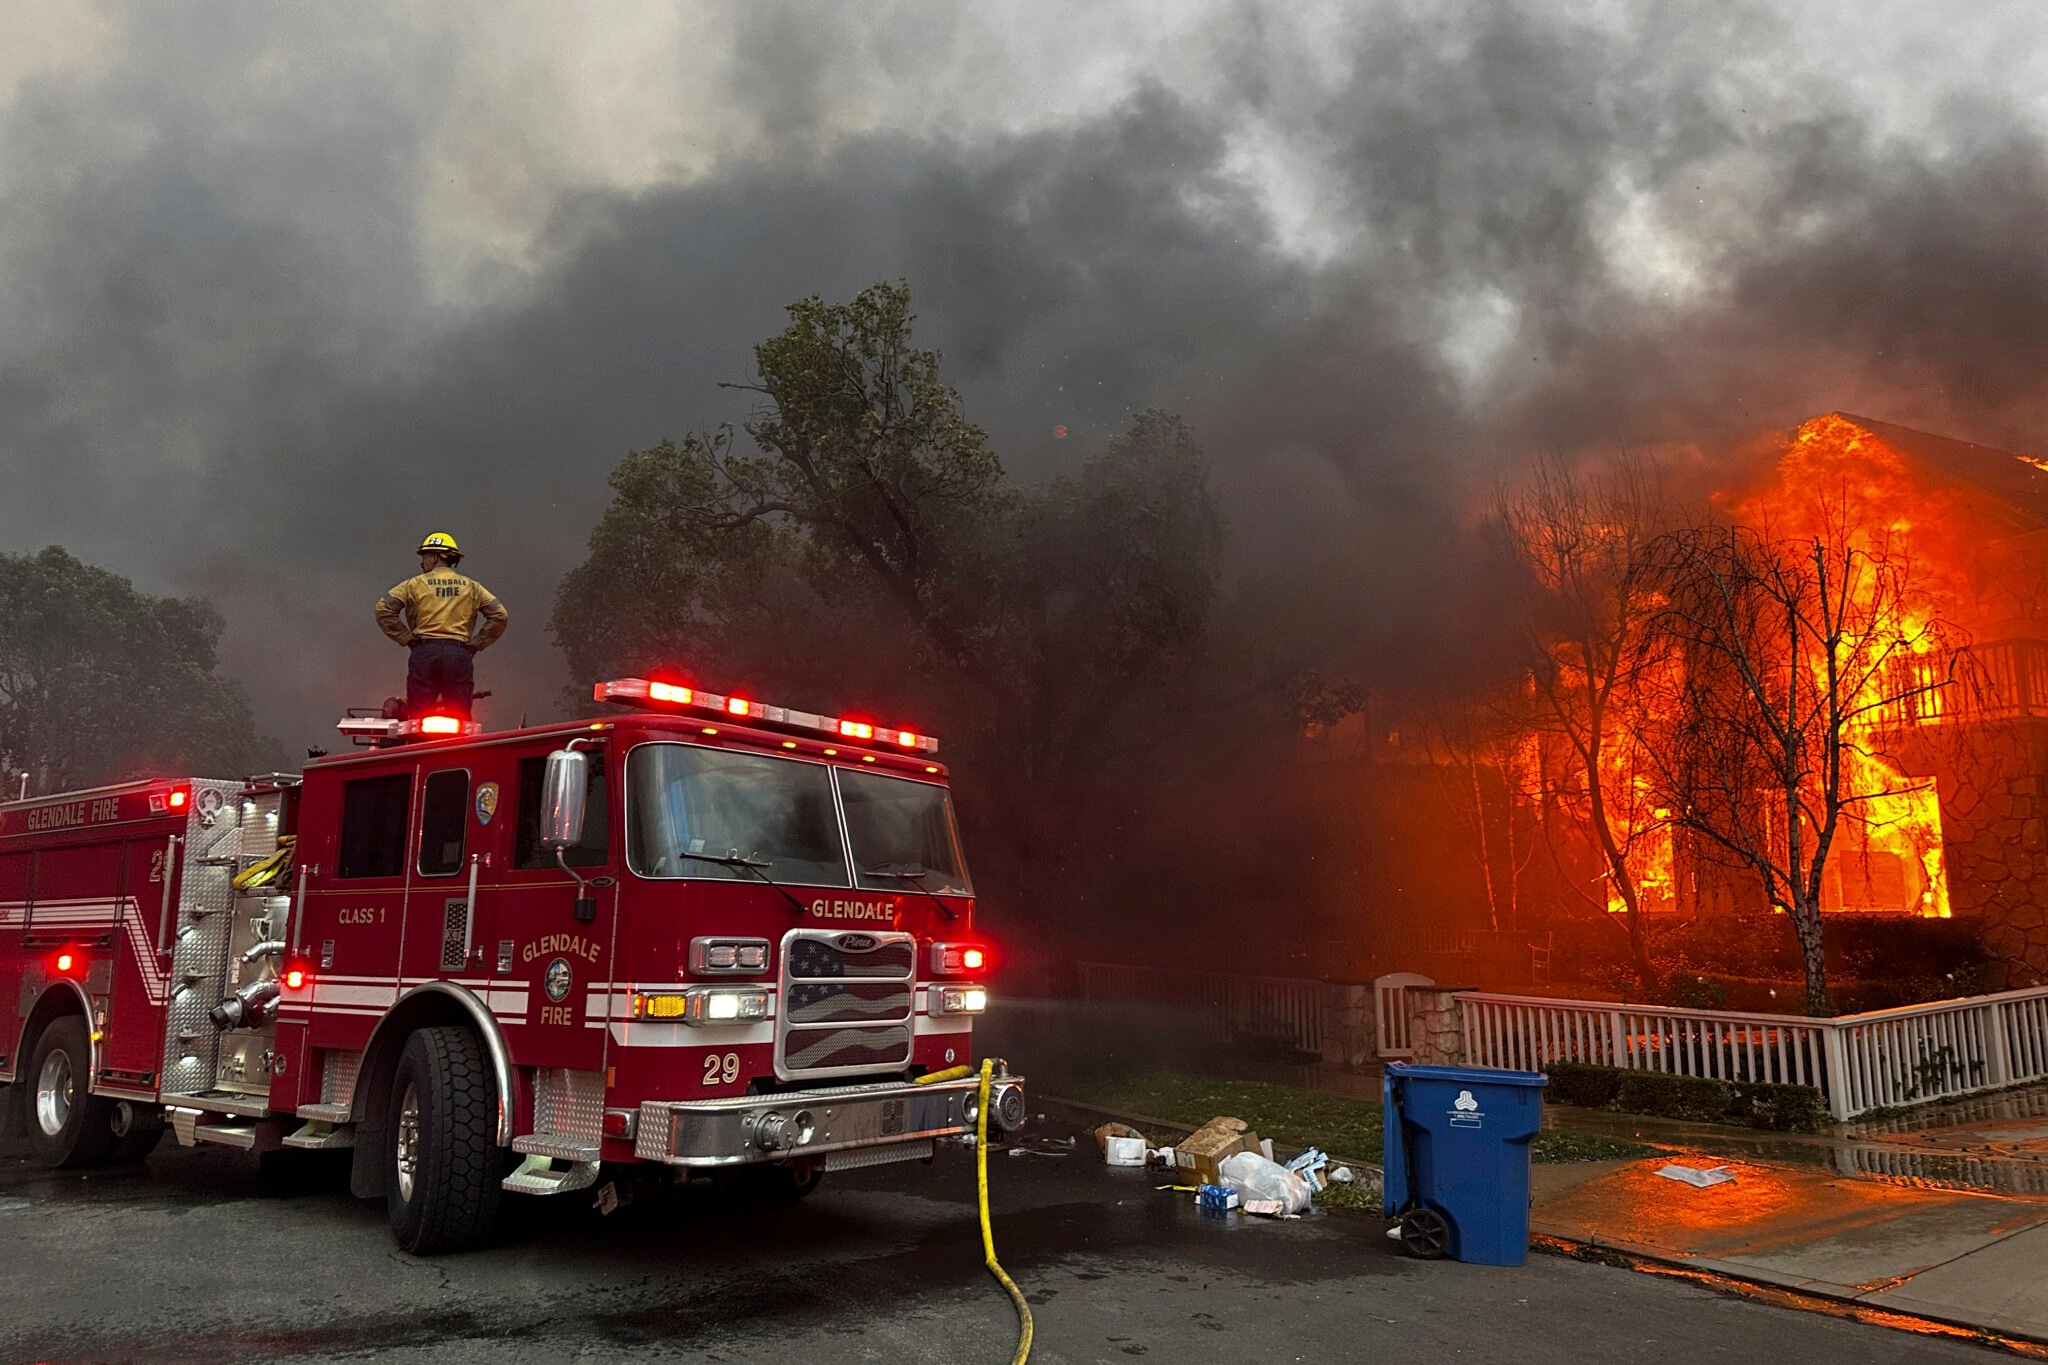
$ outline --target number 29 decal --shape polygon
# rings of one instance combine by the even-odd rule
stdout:
[[[707,1086],[733,1083],[739,1075],[739,1057],[735,1051],[722,1054],[707,1054],[704,1059],[704,1072],[701,1083]]]

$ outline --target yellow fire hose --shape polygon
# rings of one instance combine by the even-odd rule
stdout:
[[[1020,1323],[1018,1343],[1010,1365],[1024,1365],[1030,1356],[1034,1327],[1030,1308],[1020,1289],[998,1262],[993,1243],[988,1196],[987,1157],[987,1128],[993,1059],[984,1059],[980,1068],[976,1153],[979,1221],[986,1266],[1005,1288],[1015,1307]],[[920,1083],[933,1083],[961,1078],[973,1074],[973,1067],[963,1065],[917,1078]]]

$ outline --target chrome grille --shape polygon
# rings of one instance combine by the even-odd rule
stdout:
[[[840,981],[827,982],[796,982],[790,989],[788,1016],[791,1024],[839,1023],[898,1020],[904,1017],[913,1000],[908,982]]]
[[[915,939],[910,934],[831,930],[794,930],[782,940],[781,1004],[775,1040],[778,1075],[811,1077],[901,1070],[910,1060],[914,990]]]

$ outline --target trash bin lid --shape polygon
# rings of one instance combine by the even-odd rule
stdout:
[[[1547,1077],[1537,1072],[1483,1068],[1422,1065],[1393,1062],[1385,1067],[1388,1074],[1420,1079],[1508,1086],[1541,1087],[1547,1085]]]

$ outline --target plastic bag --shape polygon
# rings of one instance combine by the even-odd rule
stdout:
[[[1306,1210],[1312,1200],[1309,1184],[1295,1173],[1255,1152],[1241,1152],[1224,1159],[1218,1166],[1219,1179],[1227,1187],[1238,1191],[1247,1199],[1278,1201],[1286,1214],[1297,1214]]]

